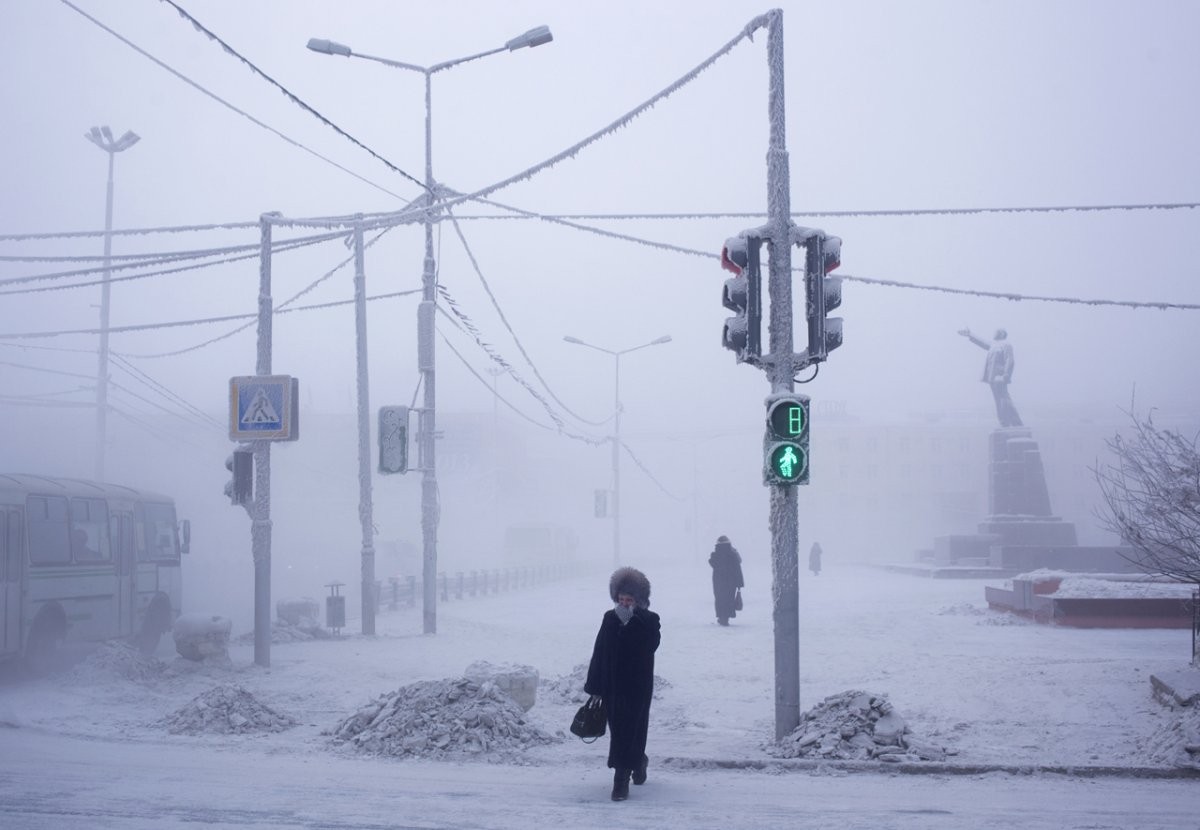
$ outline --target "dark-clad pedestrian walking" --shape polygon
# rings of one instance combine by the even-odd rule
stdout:
[[[650,582],[642,572],[632,567],[621,567],[610,576],[609,592],[615,607],[604,614],[595,642],[584,690],[590,695],[599,696],[603,701],[607,714],[610,739],[607,766],[615,771],[611,800],[620,801],[628,798],[630,779],[634,785],[644,784],[647,778],[648,757],[645,752],[654,679],[654,656],[660,642],[660,617],[649,610]]]
[[[727,536],[720,535],[709,558],[709,563],[712,569],[712,581],[715,610],[718,623],[723,626],[727,626],[730,619],[736,616],[736,603],[738,591],[744,584],[740,555]]]

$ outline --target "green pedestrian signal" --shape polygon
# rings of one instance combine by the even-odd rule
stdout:
[[[767,420],[764,442],[764,484],[789,485],[809,483],[809,421],[810,399],[806,396],[787,393],[767,398]]]

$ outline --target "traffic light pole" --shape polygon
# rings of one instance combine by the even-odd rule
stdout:
[[[790,176],[785,130],[784,64],[782,10],[774,10],[768,14],[767,52],[769,71],[768,109],[769,115],[769,143],[767,155],[768,238],[771,246],[768,282],[770,304],[769,329],[769,354],[764,362],[772,394],[794,392],[792,285],[791,262]],[[770,488],[770,525],[772,552],[772,580],[775,663],[775,736],[778,741],[799,725],[798,518],[797,489],[792,486],[773,484]]]

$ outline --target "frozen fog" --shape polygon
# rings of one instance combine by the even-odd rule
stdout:
[[[1196,827],[1186,765],[1196,714],[1154,700],[1149,676],[1190,670],[1187,630],[1049,628],[986,609],[985,579],[935,580],[885,569],[929,554],[938,538],[974,534],[989,512],[990,439],[998,421],[981,351],[957,333],[1006,331],[1015,366],[1007,391],[1038,446],[1053,516],[1073,526],[1080,546],[1113,547],[1094,473],[1135,411],[1187,436],[1200,434],[1198,222],[1200,7],[1185,0],[1150,0],[1131,10],[1110,0],[913,0],[755,6],[738,0],[394,3],[5,0],[0,105],[11,126],[0,133],[0,471],[110,482],[168,495],[192,532],[173,613],[219,616],[232,628],[231,663],[195,667],[164,636],[153,661],[110,644],[65,648],[68,665],[41,679],[0,664],[0,825],[24,827],[529,827],[608,827],[632,820],[663,827]],[[721,345],[724,240],[765,225],[785,195],[793,224],[840,237],[844,344],[793,380],[811,400],[810,485],[798,487],[801,711],[832,719],[864,692],[906,724],[923,760],[819,762],[775,747],[770,491],[763,483],[764,398],[782,389]],[[624,806],[609,803],[602,748],[564,737],[614,561],[646,570],[664,626],[650,736],[651,778]],[[298,379],[299,440],[270,448],[270,600],[343,594],[348,618],[338,639],[276,634],[268,661],[254,659],[255,569],[249,513],[227,500],[231,377],[286,375]],[[400,710],[477,705],[455,732],[422,733],[437,752],[365,751],[418,743],[389,717],[387,738],[346,724],[381,699]],[[411,407],[409,465],[418,466],[418,412],[433,406],[437,473],[380,474],[379,408]],[[723,533],[745,557],[747,608],[727,631],[712,620],[706,556]],[[541,678],[537,703],[516,727],[506,704],[463,675],[477,661],[534,667]],[[795,272],[785,309],[786,272],[764,281],[763,340],[806,346],[804,276]],[[427,583],[533,570],[556,578],[422,607]],[[5,574],[4,636],[27,630],[42,598]],[[364,573],[384,592],[374,635],[362,634]],[[264,292],[262,216],[271,222],[270,303]],[[820,578],[802,569],[813,541],[826,552]],[[767,164],[771,134],[784,137],[787,164]],[[1081,577],[1065,588],[1095,596],[1113,586]],[[416,604],[388,611],[388,596],[413,587]],[[781,45],[770,40],[765,21],[783,21]]]

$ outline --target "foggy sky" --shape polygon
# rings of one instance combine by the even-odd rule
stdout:
[[[1200,303],[1194,272],[1200,249],[1196,209],[809,218],[807,212],[1152,204],[1196,202],[1200,7],[1183,0],[1155,0],[1136,8],[1118,2],[783,3],[792,210],[797,221],[843,237],[843,274],[961,289],[1074,298]],[[200,93],[58,1],[8,0],[0,12],[7,47],[0,53],[3,181],[0,234],[103,229],[106,158],[82,136],[93,124],[137,132],[143,140],[116,158],[115,228],[254,221],[265,211],[312,217],[398,209],[420,191],[285,98],[163,3],[71,2],[229,103],[396,194],[391,196],[303,152]],[[421,74],[305,50],[309,37],[330,38],[365,53],[424,66],[480,52],[541,23],[552,27],[554,42],[454,67],[433,79],[433,167],[436,180],[466,193],[532,166],[613,121],[693,68],[769,7],[737,2],[644,3],[456,2],[429,4],[195,1],[181,5],[269,75],[389,161],[420,179],[424,168],[424,89]],[[622,428],[631,441],[651,442],[646,463],[669,489],[686,491],[694,464],[755,487],[765,378],[719,347],[722,273],[716,262],[530,221],[463,221],[471,253],[538,371],[572,410],[595,421],[612,414],[613,360],[561,340],[565,334],[617,351],[670,333],[674,341],[621,359]],[[1194,361],[1197,312],[998,300],[846,281],[844,293],[845,344],[804,391],[870,423],[964,413],[989,429],[991,394],[978,380],[984,354],[954,333],[965,325],[985,337],[1004,326],[1017,354],[1012,393],[1027,422],[1088,417],[1118,422],[1135,389],[1138,405],[1195,423],[1200,375]],[[498,202],[541,213],[765,212],[766,205],[766,31],[617,133],[530,180],[494,194]],[[273,370],[302,378],[304,404],[314,412],[351,413],[354,407],[354,315],[346,308],[277,317]],[[112,326],[196,319],[255,311],[256,261],[113,286]],[[255,371],[252,329],[179,357],[135,360],[136,366],[218,419],[224,419],[227,378]],[[373,303],[369,323],[372,406],[408,402],[416,390],[415,297]],[[82,374],[75,380],[0,364],[6,395],[29,395],[87,386],[95,371],[95,335],[2,342],[3,360]],[[538,385],[488,299],[450,223],[436,238],[440,279],[489,343]],[[2,334],[96,327],[98,288],[7,296],[0,305]],[[723,240],[762,219],[581,221],[647,239],[718,254]],[[374,294],[420,287],[421,229],[394,229],[367,254],[367,291]],[[438,410],[489,414],[493,396],[438,340]],[[351,253],[338,243],[276,257],[275,298],[290,296]],[[113,351],[135,356],[185,348],[230,330],[229,323],[112,336]],[[113,254],[256,243],[254,230],[115,238]],[[101,239],[0,244],[0,254],[94,254]],[[62,450],[62,433],[51,429],[0,445],[0,454],[25,462],[31,446]],[[304,299],[316,303],[350,299],[352,272],[344,269]],[[486,380],[487,358],[469,338],[442,322],[441,330]],[[742,433],[743,449],[723,449],[716,459],[685,439]],[[538,403],[504,377],[496,389],[530,416],[547,421]],[[0,277],[21,276],[70,266],[0,262]],[[54,471],[91,474],[85,434],[80,454]],[[212,461],[204,487],[219,503],[220,461]],[[609,428],[569,420],[572,430],[602,438]],[[603,479],[607,449],[589,462]],[[457,214],[499,212],[463,206]]]

